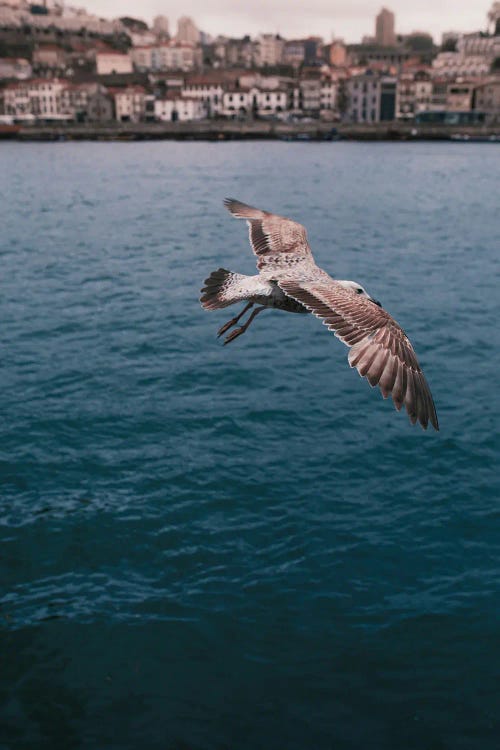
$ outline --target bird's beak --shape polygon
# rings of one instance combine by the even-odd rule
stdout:
[[[381,302],[373,298],[370,298],[373,303],[380,307],[382,307],[382,306]]]

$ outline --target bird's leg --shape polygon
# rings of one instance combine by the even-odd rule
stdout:
[[[262,306],[255,309],[251,314],[247,322],[243,325],[237,328],[228,335],[224,341],[224,345],[229,343],[242,334],[247,330],[253,320],[262,310],[266,309],[266,306]]]
[[[227,330],[237,323],[246,312],[253,306],[254,302],[249,302],[240,313],[240,314],[230,320],[219,329],[217,333],[218,337],[222,336]]]

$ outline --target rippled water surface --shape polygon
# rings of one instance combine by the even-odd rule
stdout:
[[[499,148],[480,144],[295,144],[275,143],[13,144],[0,144],[1,269],[0,510],[0,748],[91,748],[180,750],[341,749],[487,750],[498,747],[499,421]],[[290,215],[306,224],[318,263],[338,277],[358,280],[399,320],[412,340],[434,394],[441,425],[440,434],[415,428],[347,365],[347,349],[313,317],[265,311],[242,338],[223,348],[214,333],[233,311],[206,314],[196,301],[203,279],[218,266],[252,274],[254,266],[244,223],[233,221],[221,205],[226,194]]]

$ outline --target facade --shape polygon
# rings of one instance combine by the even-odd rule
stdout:
[[[14,79],[22,80],[29,79],[32,74],[32,67],[28,60],[23,58],[0,58],[0,79]]]
[[[496,118],[500,118],[500,78],[492,79],[476,87],[474,95],[474,108],[481,112],[496,116]]]
[[[173,70],[188,71],[192,70],[199,65],[199,50],[193,45],[189,43],[171,41],[153,45],[141,46],[132,48],[131,53],[131,57],[134,65],[138,71],[145,72],[157,72]]]
[[[296,114],[304,114],[311,117],[319,117],[322,106],[322,83],[319,77],[313,78],[304,78],[300,80],[298,86],[294,86],[293,97],[293,109]]]
[[[146,90],[141,86],[128,86],[122,89],[109,89],[108,92],[112,95],[114,99],[115,119],[122,122],[138,122],[145,119],[145,102]]]
[[[179,96],[176,92],[162,98],[156,99],[154,103],[154,109],[155,119],[159,121],[186,121],[201,120],[207,117],[207,112],[205,103],[199,99],[183,96]]]
[[[66,56],[63,50],[58,46],[54,44],[43,44],[36,47],[33,52],[32,62],[35,68],[44,68],[56,70],[60,70],[64,68],[66,64]]]
[[[132,73],[133,71],[132,59],[129,55],[117,52],[98,52],[96,55],[96,67],[98,75],[123,74]]]
[[[329,53],[327,61],[329,64],[335,67],[344,67],[347,63],[347,49],[342,39],[336,39],[331,42],[329,49]]]
[[[211,117],[222,113],[224,88],[221,79],[215,77],[207,76],[199,76],[191,77],[186,80],[182,89],[182,96],[187,98],[194,99],[202,103],[206,111],[206,116]]]
[[[200,43],[200,33],[196,25],[192,19],[188,17],[181,17],[178,21],[178,26],[176,38],[178,42],[185,42],[196,45]]]
[[[383,7],[376,17],[375,28],[375,43],[381,46],[393,46],[396,44],[395,25],[395,16],[391,11]]]
[[[87,105],[86,120],[90,122],[106,122],[114,119],[114,103],[112,98],[104,86],[98,84],[94,84],[89,91]]]
[[[251,68],[254,63],[255,53],[255,45],[248,35],[240,39],[228,39],[224,46],[225,60],[227,65],[231,67],[240,67],[248,69]]]
[[[258,39],[257,44],[255,64],[259,67],[274,66],[281,64],[283,60],[284,41],[279,35],[269,34],[261,34]]]
[[[262,117],[271,117],[279,115],[287,110],[289,105],[289,99],[287,89],[262,89],[257,87],[245,88],[228,88],[223,95],[223,105],[222,114],[228,117],[236,118],[251,115]]]
[[[396,78],[389,76],[379,76],[369,71],[367,73],[353,77],[346,82],[348,98],[347,119],[352,122],[367,123],[373,123],[383,121],[390,121],[395,118],[396,108],[396,94],[397,82]]]
[[[287,65],[290,65],[296,68],[300,67],[305,62],[305,45],[304,40],[300,39],[296,40],[287,40],[284,44],[283,49],[282,62]]]
[[[383,63],[390,66],[400,66],[407,62],[413,57],[413,53],[409,50],[401,46],[384,47],[376,44],[362,44],[360,45],[349,45],[347,49],[349,60],[351,65],[355,66],[359,65],[364,66],[375,63]]]
[[[398,79],[396,102],[396,117],[399,119],[411,119],[419,112],[428,110],[431,104],[433,88],[433,84],[430,74],[427,70],[419,70],[415,72],[411,71],[402,73]]]
[[[432,62],[435,77],[445,77],[451,79],[459,77],[473,77],[488,75],[495,59],[500,57],[500,35],[490,35],[479,33],[462,35],[456,42],[456,51],[447,51],[439,53]]]
[[[89,96],[93,92],[94,84],[77,84],[67,81],[63,87],[61,93],[61,111],[75,120],[82,121],[86,118]]]
[[[168,38],[169,34],[169,22],[167,17],[162,15],[154,17],[153,26],[153,30],[157,37],[162,38]]]
[[[320,95],[320,108],[321,112],[331,111],[332,112],[336,110],[338,87],[337,82],[330,80],[324,80],[321,82]]]
[[[473,100],[475,85],[474,83],[458,82],[448,84],[447,92],[446,109],[449,111],[457,111],[461,112],[468,111],[472,109]]]
[[[66,82],[58,79],[30,79],[32,80],[9,84],[4,88],[4,104],[5,114],[11,115],[15,117],[21,117],[29,115],[42,119],[58,118],[64,115],[61,105],[61,93]]]

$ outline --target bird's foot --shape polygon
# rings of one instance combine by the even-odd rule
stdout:
[[[217,337],[221,337],[226,331],[238,322],[239,318],[239,316],[233,318],[227,322],[219,329],[217,333]]]
[[[237,328],[233,331],[226,337],[224,342],[224,346],[226,345],[235,339],[246,331],[247,326],[242,326]]]

